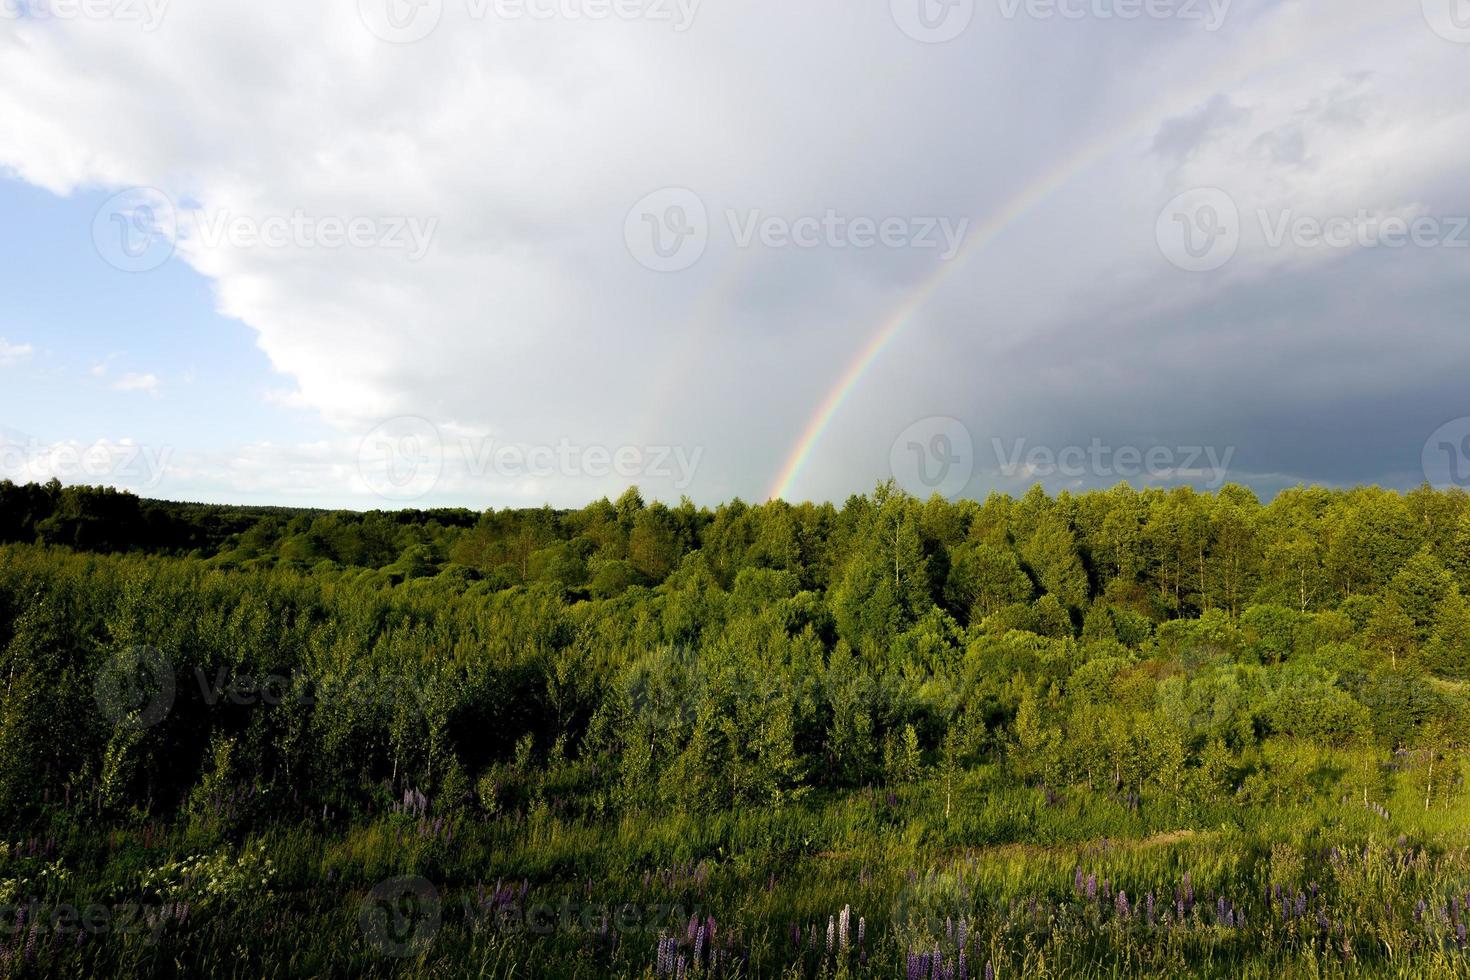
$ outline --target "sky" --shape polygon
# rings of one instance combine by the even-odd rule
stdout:
[[[1264,497],[1295,484],[1470,485],[1470,183],[1470,0],[308,0],[288,5],[158,0],[0,0],[0,306],[0,478],[113,485],[156,498],[348,508],[578,506],[637,484],[649,499],[842,500],[890,478],[919,496],[1156,485],[1245,483]]]

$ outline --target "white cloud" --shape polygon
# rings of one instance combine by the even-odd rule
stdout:
[[[30,359],[34,352],[33,346],[26,344],[11,344],[0,336],[0,368],[18,365]]]
[[[156,396],[159,392],[160,384],[159,379],[154,375],[129,372],[113,384],[113,389],[122,392],[141,392]]]

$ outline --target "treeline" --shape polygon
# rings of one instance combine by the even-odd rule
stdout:
[[[708,573],[723,592],[733,592],[742,573],[750,572],[776,589],[826,593],[843,639],[856,647],[880,647],[935,610],[967,628],[994,616],[1043,635],[1081,635],[1089,613],[1122,623],[1125,641],[1144,625],[1220,611],[1234,620],[1250,605],[1278,605],[1302,613],[1340,610],[1360,629],[1372,621],[1376,640],[1407,652],[1427,645],[1454,587],[1470,593],[1470,511],[1463,491],[1300,488],[1286,491],[1265,506],[1250,490],[1232,484],[1211,497],[1186,488],[1135,490],[1129,487],[1049,499],[1038,487],[1019,498],[996,494],[982,502],[915,501],[887,486],[837,506],[774,502],[754,507],[738,501],[714,509],[645,503],[637,491],[578,510],[342,512],[229,507],[147,501],[114,490],[0,483],[0,542],[55,544],[86,551],[187,555],[227,570],[284,569],[386,585],[437,577],[477,594],[539,584],[554,587],[569,601],[616,598],[636,589],[655,589],[696,573]]]
[[[1425,771],[1427,806],[1459,789],[1459,768],[1442,760],[1465,739],[1470,651],[1470,513],[1460,492],[1294,489],[1266,505],[1238,486],[1211,496],[1160,490],[922,502],[886,486],[843,505],[648,506],[635,492],[576,511],[380,514],[245,512],[142,503],[114,493],[0,486],[4,528],[28,542],[0,548],[1,815],[10,820],[39,820],[60,801],[101,814],[168,812],[245,822],[285,813],[382,811],[408,791],[426,794],[440,812],[611,814],[655,807],[708,812],[755,803],[773,806],[822,789],[904,783],[992,763],[1039,786],[1084,785],[1122,799],[1199,806],[1304,786],[1289,744],[1368,745]],[[145,675],[144,702],[111,709],[102,693],[116,673]],[[164,540],[112,525],[109,511],[160,515]],[[218,540],[180,554],[178,540]],[[138,552],[103,557],[76,549]]]

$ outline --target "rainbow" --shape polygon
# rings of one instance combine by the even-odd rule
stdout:
[[[872,365],[958,268],[973,249],[989,243],[1013,223],[1052,194],[1092,161],[1092,155],[1088,154],[1034,183],[1001,211],[968,236],[960,252],[916,288],[882,324],[865,346],[860,350],[809,421],[783,467],[770,493],[772,499],[785,498],[815,446],[848,397],[857,387]]]
[[[1306,51],[1289,51],[1286,57],[1262,47],[1256,60],[1243,71],[1236,68],[1222,72],[1183,93],[1149,108],[1119,128],[1087,146],[1052,171],[1037,179],[968,236],[961,250],[903,300],[861,348],[812,415],[784,463],[769,493],[769,499],[785,499],[827,428],[876,361],[935,294],[975,251],[983,248],[1079,174],[1162,117],[1175,114],[1196,105],[1224,83],[1249,79],[1293,63]],[[1338,24],[1341,29],[1324,35],[1309,50],[1315,50],[1356,31],[1377,30],[1390,18],[1377,17],[1379,10],[1371,10],[1367,15]],[[1418,13],[1409,18],[1399,15],[1391,19],[1418,20]]]

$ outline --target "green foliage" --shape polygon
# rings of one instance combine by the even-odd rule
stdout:
[[[658,933],[610,940],[576,928],[543,937],[475,926],[481,884],[524,881],[532,894],[696,903],[716,914],[731,976],[904,975],[907,953],[956,943],[918,913],[967,917],[973,977],[988,958],[1002,975],[1416,976],[1470,974],[1453,928],[1412,918],[1419,899],[1441,904],[1470,877],[1465,751],[1470,744],[1470,613],[1463,591],[1464,495],[1299,488],[1264,505],[1238,487],[1211,497],[1158,489],[972,502],[917,501],[886,485],[841,507],[727,504],[714,512],[648,502],[634,492],[575,511],[433,512],[358,515],[168,505],[79,488],[1,486],[0,638],[0,900],[191,902],[192,920],[155,914],[156,935],[43,946],[12,961],[32,974],[648,976]],[[435,881],[444,901],[440,935],[402,960],[365,948],[357,915],[372,886],[407,874]],[[1169,906],[1187,871],[1196,889],[1249,910],[1246,927],[1218,923],[1207,909],[1168,930],[1139,923],[1142,895]],[[153,663],[138,650],[157,651],[175,681],[161,713],[127,699],[156,689],[98,682]],[[826,951],[825,924],[849,904],[869,928],[864,949]],[[1315,886],[1313,914],[1282,920],[1270,888]],[[1073,888],[1078,868],[1096,869],[1114,897],[1096,902]]]

